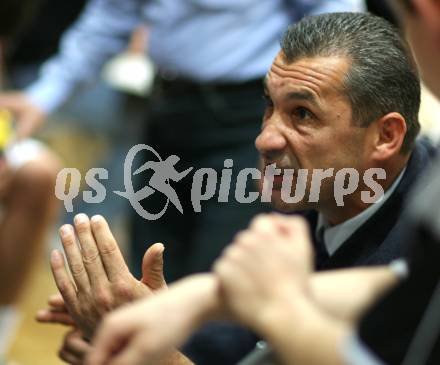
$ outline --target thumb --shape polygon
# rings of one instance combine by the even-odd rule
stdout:
[[[153,290],[157,290],[166,287],[166,284],[163,272],[163,252],[165,248],[162,243],[156,243],[149,247],[144,256],[142,264],[142,271],[143,275],[141,281],[143,283]]]

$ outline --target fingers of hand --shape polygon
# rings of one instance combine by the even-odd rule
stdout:
[[[303,238],[309,236],[309,227],[306,221],[303,217],[297,216],[288,216],[280,214],[272,214],[271,216],[272,220],[279,230],[287,235],[291,238]]]
[[[69,352],[73,354],[82,359],[84,359],[87,354],[92,348],[90,343],[83,339],[83,336],[80,330],[75,329],[70,331],[65,335],[63,348]]]
[[[91,348],[89,343],[82,339],[82,335],[80,331],[75,329],[65,334],[63,346],[59,352],[59,355],[61,359],[73,365],[82,365],[85,357]]]
[[[69,364],[74,365],[81,365],[83,364],[83,360],[72,354],[67,352],[63,349],[61,349],[58,354],[60,358],[60,359]]]
[[[64,259],[62,255],[58,250],[54,250],[52,253],[50,262],[53,275],[58,289],[63,297],[67,307],[70,308],[76,308],[78,305],[78,301],[76,291],[74,286],[67,272],[65,265]]]
[[[44,309],[37,312],[36,317],[35,317],[38,322],[43,323],[50,323],[66,325],[71,326],[75,325],[75,323],[71,316],[67,313],[63,312],[59,312],[51,310]]]
[[[282,223],[288,236],[288,242],[292,242],[287,246],[300,258],[304,260],[311,261],[313,253],[313,246],[311,237],[310,232],[310,228],[304,218],[300,217],[294,217],[280,216],[277,218]]]
[[[114,282],[121,278],[121,276],[130,274],[125,262],[123,256],[115,239],[105,219],[101,215],[92,216],[91,223],[92,232],[96,242],[97,248],[99,251],[101,259],[109,281]]]
[[[107,285],[108,281],[107,275],[105,271],[95,239],[92,233],[91,224],[89,218],[84,214],[79,214],[75,216],[74,221],[75,230],[78,238],[81,249],[83,263],[89,277],[92,288],[103,287]]]
[[[250,230],[262,233],[272,233],[275,229],[272,216],[269,214],[260,214],[253,218],[252,220],[249,228]]]
[[[312,251],[313,253],[312,242],[310,236],[310,229],[305,219],[299,216],[289,216],[273,213],[271,214],[258,216],[251,226],[250,231],[265,238],[270,246],[269,245],[271,251],[278,250],[285,251],[307,260],[311,259]],[[281,244],[281,248],[277,246]]]
[[[47,302],[50,307],[54,309],[62,310],[66,310],[65,302],[64,302],[63,298],[60,293],[55,293],[57,294],[54,294],[49,297]]]
[[[248,266],[251,265],[255,265],[259,261],[264,260],[270,257],[271,253],[276,237],[273,233],[256,231],[250,229],[240,232],[235,238],[233,244],[225,250],[225,253],[229,253],[231,259],[240,260],[242,265]],[[239,253],[243,253],[240,256]]]
[[[69,267],[74,281],[79,291],[86,292],[90,292],[90,283],[89,278],[85,269],[80,249],[77,243],[74,231],[72,225],[63,225],[59,231],[62,243],[66,256]]]
[[[166,284],[163,272],[163,253],[165,248],[162,243],[156,243],[149,247],[144,256],[142,267],[143,275],[142,282],[148,286],[153,290],[157,290],[165,288]]]

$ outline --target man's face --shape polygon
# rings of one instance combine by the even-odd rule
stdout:
[[[279,209],[287,211],[306,209],[318,209],[336,205],[333,190],[334,176],[340,168],[356,168],[361,175],[366,168],[365,148],[367,128],[357,127],[352,120],[352,109],[348,100],[342,91],[342,81],[349,68],[349,63],[346,59],[333,57],[301,59],[288,65],[281,51],[274,61],[265,79],[265,91],[268,101],[261,132],[256,140],[256,146],[260,153],[265,166],[275,163],[278,169],[308,169],[308,180],[304,199],[298,203],[285,203],[281,197],[281,187],[282,177],[275,177],[272,192],[272,203]],[[322,181],[318,203],[308,203],[311,184],[312,169],[327,169],[334,168],[333,176]],[[294,174],[292,183],[291,196],[295,194],[297,175]]]

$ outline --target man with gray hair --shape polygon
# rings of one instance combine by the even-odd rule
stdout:
[[[315,236],[318,250],[324,251],[317,263],[321,269],[373,264],[385,264],[402,255],[404,249],[400,244],[399,218],[407,190],[428,163],[433,149],[425,143],[416,140],[419,130],[418,114],[420,102],[420,86],[416,67],[406,43],[389,23],[378,17],[360,13],[338,13],[306,18],[289,28],[281,43],[281,49],[265,79],[267,106],[260,135],[255,141],[265,166],[275,165],[280,171],[273,184],[272,205],[285,212],[304,210]],[[309,170],[306,186],[306,197],[311,195],[318,172],[322,176],[319,200],[304,199],[291,203],[286,201],[284,188],[280,182],[286,169]],[[344,198],[344,206],[340,205],[335,194],[338,177],[344,176],[347,168],[352,168],[361,176],[358,188]],[[372,168],[385,170],[386,176],[376,178],[385,192],[384,197],[374,204],[367,204],[363,191],[368,190],[365,177]],[[292,176],[291,194],[299,187],[301,177],[296,173]],[[343,181],[350,181],[351,177],[348,173]],[[324,247],[318,246],[324,241]]]
[[[281,171],[272,183],[272,204],[286,211],[309,210],[316,220],[312,228],[316,241],[318,254],[321,247],[324,254],[317,259],[319,268],[328,268],[387,263],[405,252],[402,237],[405,233],[404,227],[398,223],[405,193],[430,160],[430,148],[424,143],[415,141],[419,128],[417,116],[420,99],[420,88],[416,68],[406,44],[395,29],[384,20],[367,14],[339,13],[307,18],[289,28],[282,42],[282,49],[274,61],[265,79],[267,105],[262,129],[255,143],[266,167],[273,165]],[[170,291],[167,298],[173,298],[180,308],[174,308],[178,327],[183,316],[189,316],[183,322],[203,320],[214,317],[226,309],[238,316],[234,318],[265,336],[261,328],[252,326],[231,303],[247,306],[246,295],[239,291],[234,291],[242,298],[236,302],[230,292],[231,277],[225,274],[224,265],[219,265],[214,275],[208,275],[201,281],[200,292],[196,285],[190,286],[191,290]],[[97,343],[101,344],[100,354],[94,357],[93,364],[105,363],[113,356],[116,363],[130,355],[134,363],[142,363],[144,355],[154,350],[148,340],[143,347],[142,334],[147,334],[150,323],[154,329],[162,317],[161,312],[132,322],[133,317],[142,318],[142,302],[124,314],[115,315],[100,333]],[[371,167],[386,170],[386,176],[378,183],[385,193],[381,201],[372,205],[363,201],[362,192],[369,189],[363,178],[357,190],[346,196],[343,208],[337,204],[334,194],[336,175],[348,168],[354,169],[363,177]],[[303,200],[292,202],[285,199],[286,189],[282,186],[283,174],[289,169],[311,171],[319,169],[321,174],[319,201]],[[271,259],[271,238],[277,239],[278,230],[290,232],[289,228],[277,223],[275,218],[275,222],[257,220],[245,234],[237,236],[232,246],[253,247],[253,240],[266,243],[267,257]],[[212,353],[203,360],[187,352],[194,362],[214,364],[226,354],[236,356],[228,358],[230,364],[239,359],[237,347],[246,352],[249,343],[256,344],[253,335],[234,332],[229,341],[223,341],[222,349],[199,345]],[[53,264],[55,277],[65,277],[59,261]],[[260,270],[275,289],[278,283],[270,273]],[[183,339],[178,330],[166,330],[159,333]],[[306,179],[305,189],[309,196],[313,189],[313,177]],[[297,173],[291,176],[290,194],[300,179]],[[250,255],[244,266],[254,267],[252,260],[256,258]],[[117,346],[122,352],[109,354],[104,352]],[[241,285],[239,276],[246,273],[237,271],[236,284]],[[310,271],[308,254],[305,270],[307,276]],[[236,259],[245,260],[245,248]],[[229,331],[220,327],[224,339]],[[228,250],[221,263],[229,258]],[[136,339],[136,346],[131,346],[131,341]],[[181,295],[185,295],[185,302],[179,299]],[[174,326],[167,317],[168,326]],[[152,309],[147,300],[144,305]],[[63,285],[58,285],[63,295]],[[73,309],[76,304],[67,303]]]
[[[405,220],[407,227],[401,240],[412,244],[409,279],[403,280],[389,295],[382,294],[398,282],[398,274],[386,268],[373,269],[364,275],[342,272],[328,273],[327,280],[318,290],[312,274],[310,240],[304,223],[294,218],[264,217],[253,224],[246,236],[241,236],[216,265],[215,276],[192,279],[200,288],[197,297],[201,310],[194,314],[194,308],[191,308],[190,316],[185,316],[185,309],[180,306],[186,296],[183,289],[192,289],[189,280],[150,301],[144,301],[108,316],[95,341],[95,348],[88,364],[100,365],[104,359],[116,359],[129,348],[134,359],[140,352],[144,361],[157,351],[182,341],[182,336],[192,331],[191,325],[198,325],[201,317],[204,321],[224,312],[225,307],[232,313],[232,318],[256,330],[274,346],[279,360],[284,364],[439,364],[440,355],[438,306],[440,295],[438,261],[440,256],[438,219],[439,194],[438,184],[439,165],[419,183]],[[397,12],[404,22],[424,73],[425,80],[431,89],[440,96],[440,75],[437,61],[440,55],[440,48],[437,41],[440,34],[440,8],[436,0],[394,1]],[[128,322],[141,314],[175,301],[178,297],[181,315],[187,322],[183,324],[178,321],[171,336],[153,331],[160,322],[160,318],[149,318],[141,324],[134,325]],[[162,347],[157,343],[142,353],[138,334],[142,333],[146,342],[147,336],[165,335],[161,338]],[[128,339],[123,351],[110,354],[110,344]],[[365,315],[365,309],[382,297]],[[362,318],[359,330],[356,330],[359,319]],[[270,239],[271,248],[264,247]],[[272,250],[272,256],[265,251]]]

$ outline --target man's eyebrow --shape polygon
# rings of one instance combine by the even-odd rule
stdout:
[[[316,106],[318,106],[318,103],[315,96],[311,93],[308,91],[302,90],[304,91],[296,91],[290,92],[286,95],[285,99],[288,100],[292,100],[292,99],[309,101],[310,102]]]

